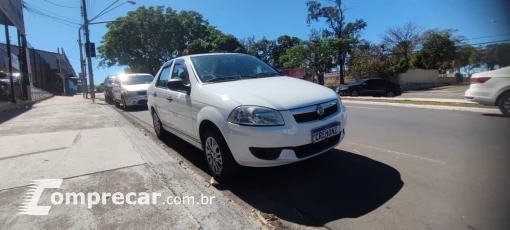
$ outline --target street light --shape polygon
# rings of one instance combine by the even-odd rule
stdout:
[[[89,21],[92,21],[109,12],[127,3],[131,4],[132,5],[136,5],[136,2],[134,1],[126,1],[118,5],[113,8],[109,9],[112,6],[120,0],[118,0],[116,1],[99,13]]]

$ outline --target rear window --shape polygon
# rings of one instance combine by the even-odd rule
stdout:
[[[123,80],[123,84],[125,85],[129,85],[146,84],[150,84],[154,78],[152,75],[148,75],[132,75],[126,76]]]

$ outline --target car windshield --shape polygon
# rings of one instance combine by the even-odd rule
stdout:
[[[153,76],[146,74],[142,75],[132,75],[126,76],[123,80],[123,84],[125,85],[129,85],[146,84],[150,84],[154,78]]]
[[[202,82],[212,82],[233,81],[251,78],[255,78],[279,76],[279,74],[276,70],[257,58],[249,55],[231,54],[221,54],[217,55],[207,55],[190,57],[198,75]]]

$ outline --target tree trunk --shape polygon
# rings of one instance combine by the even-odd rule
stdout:
[[[345,77],[344,74],[344,68],[343,57],[341,61],[340,59],[340,84],[343,84],[341,85],[345,84],[344,77]]]
[[[318,79],[318,82],[319,84],[324,86],[325,85],[324,78],[324,73],[322,72],[317,75]]]

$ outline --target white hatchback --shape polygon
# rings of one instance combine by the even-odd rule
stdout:
[[[469,88],[465,93],[464,99],[487,105],[494,105],[498,106],[501,112],[506,116],[510,116],[510,67],[505,67],[497,70],[476,73],[471,76],[471,84]]]
[[[152,116],[156,134],[161,138],[170,132],[204,151],[210,171],[216,179],[225,180],[234,175],[239,165],[257,167],[277,166],[307,159],[325,152],[333,148],[341,142],[345,135],[346,117],[346,108],[333,90],[317,84],[281,75],[271,67],[253,56],[242,54],[202,54],[181,57],[168,61],[162,66],[148,90],[148,107]]]

